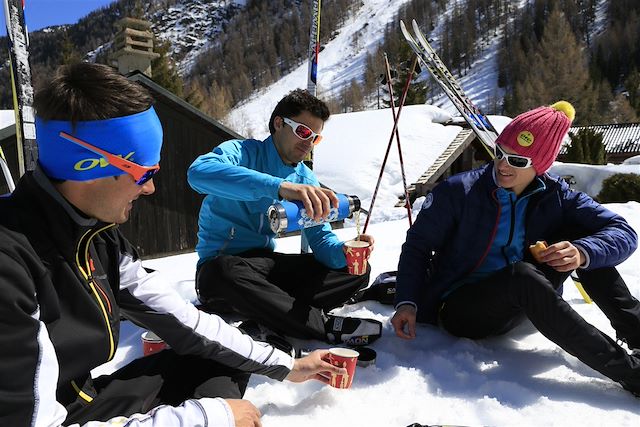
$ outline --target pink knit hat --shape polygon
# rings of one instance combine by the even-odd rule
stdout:
[[[556,158],[560,149],[562,141],[566,134],[575,116],[575,110],[571,104],[565,101],[560,101],[550,106],[544,106],[521,114],[508,124],[496,140],[496,144],[510,149],[517,154],[531,158],[533,166],[537,175],[542,175],[549,169]]]

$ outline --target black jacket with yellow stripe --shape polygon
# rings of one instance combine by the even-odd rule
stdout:
[[[203,313],[184,300],[158,275],[145,273],[134,249],[113,224],[105,224],[82,215],[61,196],[40,169],[22,177],[13,195],[0,200],[0,361],[0,425],[34,425],[38,421],[48,425],[58,425],[64,422],[68,405],[90,404],[95,396],[90,375],[92,369],[112,359],[117,347],[121,315],[161,336],[178,353],[200,355],[241,370],[258,373],[282,380],[294,364],[290,357],[266,344],[255,342],[216,316]],[[198,405],[205,419],[220,416],[226,408],[215,408],[209,401],[208,405]],[[154,411],[155,425],[166,423],[161,411]]]

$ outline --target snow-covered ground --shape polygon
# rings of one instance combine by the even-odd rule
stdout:
[[[574,177],[576,184],[571,187],[575,189],[584,192],[595,198],[602,189],[602,181],[614,174],[621,173],[631,173],[640,174],[640,164],[629,164],[615,165],[611,164],[605,165],[581,165],[555,162],[550,171],[560,176],[570,175]]]
[[[455,338],[432,326],[419,325],[416,340],[409,342],[396,337],[389,322],[393,308],[374,302],[366,302],[337,309],[337,313],[374,318],[384,322],[383,337],[371,346],[378,352],[376,365],[358,369],[351,390],[339,390],[314,382],[299,384],[273,381],[261,376],[253,376],[245,397],[253,402],[263,413],[263,426],[406,426],[414,422],[429,424],[560,426],[640,426],[640,401],[611,381],[584,365],[539,334],[528,322],[505,336],[478,341]],[[389,110],[336,115],[326,124],[325,139],[316,150],[316,169],[321,179],[340,192],[361,195],[367,208],[391,130]],[[392,207],[398,193],[399,172],[397,149],[394,144],[374,211],[374,218],[368,232],[376,237],[376,248],[372,255],[372,279],[383,271],[395,270],[408,225],[405,210]],[[399,125],[408,181],[422,173],[460,128],[436,124],[447,114],[433,106],[408,107],[404,111]],[[145,261],[146,266],[156,269],[188,299],[195,299],[194,278],[197,255],[190,254]],[[115,360],[96,370],[94,374],[108,372],[141,354],[140,329],[125,323]],[[607,320],[595,305],[585,303],[570,280],[565,286],[565,298],[588,321],[612,336],[614,332]],[[640,298],[640,255],[640,250],[619,267],[632,293]],[[607,205],[623,216],[640,232],[640,202]],[[298,252],[299,237],[278,239],[277,251]],[[317,341],[293,341],[303,348],[319,348],[327,345]],[[355,237],[355,228],[335,230],[345,240]],[[509,119],[495,118],[496,127],[502,128]],[[589,179],[598,180],[599,176],[584,172],[585,184]],[[577,170],[590,171],[588,166],[574,166]],[[420,199],[413,205],[419,208]]]

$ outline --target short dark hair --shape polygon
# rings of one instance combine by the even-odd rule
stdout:
[[[301,89],[297,89],[292,91],[279,101],[274,110],[271,116],[269,124],[269,129],[271,134],[275,133],[275,128],[273,123],[276,116],[285,117],[292,117],[296,116],[304,111],[306,111],[326,122],[330,115],[329,107],[322,101],[305,90]]]
[[[78,121],[101,120],[125,116],[145,111],[153,105],[153,99],[149,92],[139,84],[131,81],[119,73],[114,68],[104,65],[81,62],[59,67],[51,78],[43,82],[34,95],[34,106],[37,116],[45,120],[62,120],[74,123]]]

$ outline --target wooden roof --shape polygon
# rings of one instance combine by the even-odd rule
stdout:
[[[603,135],[603,142],[606,154],[627,154],[640,153],[640,123],[623,123],[621,124],[612,124],[581,126],[574,126],[569,129],[570,133],[574,134],[583,129],[590,129]],[[566,153],[566,146],[563,146],[560,152],[561,155]]]

